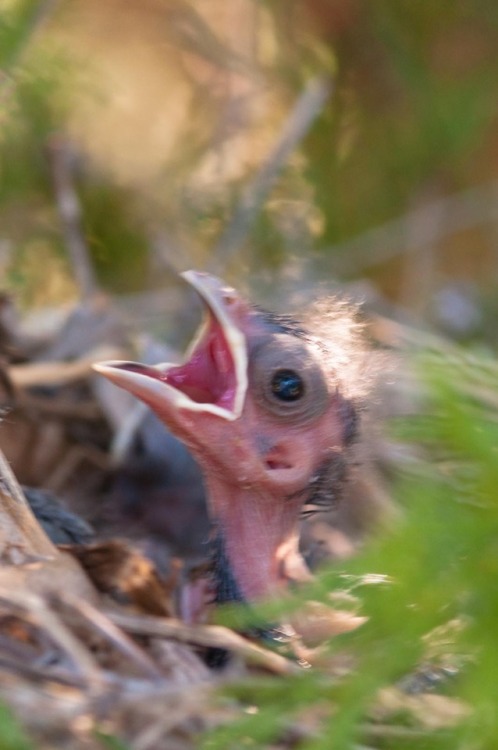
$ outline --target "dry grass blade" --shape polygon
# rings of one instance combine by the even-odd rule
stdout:
[[[28,664],[18,659],[0,653],[0,667],[3,674],[7,672],[14,674],[18,677],[22,678],[35,685],[41,683],[53,683],[58,685],[81,689],[87,687],[87,681],[79,675],[51,668],[50,670],[43,666],[36,666],[32,664]]]
[[[18,365],[14,365],[9,368],[9,375],[14,385],[18,388],[26,388],[45,385],[62,385],[84,379],[92,374],[92,364],[101,359],[118,359],[129,356],[122,348],[112,346],[100,346],[76,360],[69,362],[36,362]]]
[[[147,724],[134,740],[133,745],[133,750],[155,750],[160,747],[160,742],[168,737],[168,749],[174,750],[173,740],[168,735],[178,726],[188,721],[189,717],[194,716],[199,713],[200,708],[208,714],[209,709],[208,705],[202,705],[208,703],[206,690],[203,686],[201,689],[195,688],[183,694],[181,700],[174,706],[174,711],[163,712],[152,722]],[[184,743],[175,746],[183,749]]]
[[[82,214],[79,199],[73,181],[73,168],[74,158],[69,145],[63,136],[54,136],[48,143],[48,152],[54,186],[56,202],[67,247],[71,260],[75,277],[78,283],[82,297],[87,298],[97,291],[97,280],[91,263],[82,225]]]
[[[322,257],[333,259],[334,274],[339,277],[358,274],[359,269],[366,269],[386,262],[401,255],[417,253],[424,247],[424,238],[418,229],[433,222],[434,217],[444,217],[444,221],[436,222],[431,239],[433,245],[441,242],[449,235],[456,234],[487,224],[493,225],[496,221],[496,201],[497,181],[492,181],[433,201],[415,210],[344,242],[322,250]]]
[[[250,663],[265,668],[274,673],[281,675],[295,674],[300,671],[298,666],[284,657],[251,642],[226,627],[210,625],[197,625],[193,626],[174,619],[158,618],[109,612],[108,616],[115,623],[127,631],[138,634],[168,638],[205,647],[225,649],[235,653]]]
[[[45,398],[37,396],[27,392],[22,392],[17,394],[16,399],[16,406],[26,411],[29,411],[38,415],[48,416],[67,421],[78,420],[89,422],[96,422],[102,419],[102,414],[97,404],[90,400],[79,403],[74,403],[63,398],[53,399],[48,400]]]
[[[137,646],[124,632],[103,613],[99,611],[88,602],[82,601],[66,593],[58,599],[62,605],[70,608],[78,614],[85,621],[102,635],[122,654],[128,658],[143,672],[145,677],[154,680],[161,680],[164,676],[144,651]]]
[[[331,81],[323,78],[313,78],[300,96],[285,123],[273,150],[252,181],[248,185],[231,221],[222,235],[213,253],[212,270],[219,273],[223,269],[230,257],[238,250],[245,240],[255,218],[280,171],[296,146],[302,139],[321,110],[331,93]]]
[[[71,659],[77,670],[89,686],[99,686],[103,682],[101,670],[93,657],[86,647],[72,633],[55,613],[51,611],[41,597],[31,592],[24,590],[14,591],[0,587],[0,601],[22,613],[43,628],[47,634]]]
[[[50,557],[57,557],[58,551],[43,531],[36,520],[12,471],[2,452],[0,450],[0,554],[6,553],[10,547],[17,546],[27,555]]]

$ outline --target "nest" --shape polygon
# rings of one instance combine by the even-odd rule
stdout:
[[[105,513],[110,483],[121,470],[119,487],[130,497],[129,480],[135,466],[130,458],[139,441],[139,452],[158,442],[154,426],[129,397],[91,374],[91,363],[99,359],[128,358],[134,354],[124,313],[99,292],[74,309],[54,336],[31,335],[0,313],[0,349],[5,365],[1,371],[0,394],[7,416],[1,426],[0,437],[7,459],[0,453],[0,696],[40,748],[100,748],[122,742],[135,750],[197,748],[201,733],[243,714],[244,706],[218,700],[222,685],[262,671],[282,676],[296,674],[312,654],[290,628],[280,649],[267,648],[226,627],[204,624],[187,624],[178,619],[178,600],[196,581],[196,571],[206,563],[206,550],[191,540],[205,538],[207,517],[194,490],[191,494],[192,515],[183,517],[190,488],[182,484],[172,490],[182,498],[175,531],[168,528],[160,543],[151,549],[150,530],[157,525],[157,517],[129,520],[121,525]],[[308,612],[297,628],[315,643],[360,625],[363,618],[331,609]],[[340,556],[351,554],[351,534],[322,519],[306,529],[310,559],[323,557],[325,547]],[[64,500],[63,510],[54,500],[53,510],[64,532],[56,547],[51,526],[52,500],[40,491],[22,490],[16,477],[24,484],[44,487]],[[66,507],[93,524],[99,533],[96,542],[87,524],[64,516]],[[140,506],[145,508],[149,485],[140,484],[143,467],[137,472]],[[344,327],[344,338],[353,341],[352,328]],[[222,661],[228,668],[214,669],[207,665]],[[152,358],[169,359],[168,354],[153,352]],[[121,539],[125,526],[133,542]],[[201,525],[194,533],[192,518]],[[149,507],[159,506],[154,495]]]
[[[232,653],[230,676],[243,676],[250,667],[288,675],[298,668],[283,656],[255,644],[227,628],[213,625],[188,625],[172,617],[174,581],[162,583],[152,563],[127,544],[115,541],[56,548],[38,525],[3,456],[0,460],[1,491],[0,646],[0,696],[36,740],[38,748],[101,748],[104,736],[119,737],[138,750],[161,747],[192,748],[199,733],[228,718],[217,702],[217,690],[226,678],[206,665],[206,654],[216,650]]]

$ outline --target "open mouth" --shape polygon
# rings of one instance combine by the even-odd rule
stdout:
[[[134,362],[118,361],[105,362],[94,365],[94,369],[106,376],[116,384],[125,388],[152,405],[159,400],[166,401],[177,407],[191,411],[212,413],[228,420],[236,420],[241,414],[247,388],[247,352],[245,338],[231,315],[231,307],[236,299],[234,291],[210,275],[187,270],[182,276],[197,292],[205,304],[205,319],[187,352],[185,360],[181,365],[166,363],[152,366]]]

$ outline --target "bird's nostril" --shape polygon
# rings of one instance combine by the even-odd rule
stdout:
[[[267,459],[265,463],[267,468],[270,470],[283,469],[289,469],[293,467],[286,462],[282,460],[278,460],[269,458],[271,459]]]

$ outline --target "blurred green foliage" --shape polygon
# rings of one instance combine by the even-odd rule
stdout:
[[[96,272],[105,288],[116,289],[122,292],[139,291],[147,287],[148,279],[147,274],[148,266],[147,262],[148,250],[147,238],[137,219],[130,210],[131,199],[128,191],[101,181],[86,181],[82,186],[80,192],[84,214],[84,229]],[[121,262],[124,254],[126,254],[126,265]]]
[[[54,210],[54,194],[46,147],[53,134],[66,138],[80,161],[72,176],[79,192],[89,246],[102,283],[119,292],[150,285],[146,259],[153,231],[165,227],[175,246],[189,248],[184,259],[168,248],[170,264],[206,266],[245,186],[268,156],[292,104],[311,75],[333,75],[335,91],[287,169],[283,169],[243,248],[236,250],[229,272],[239,278],[248,269],[282,271],[293,257],[320,247],[334,273],[334,246],[438,196],[493,179],[497,174],[496,143],[498,57],[496,46],[498,20],[494,1],[423,4],[397,1],[317,0],[305,4],[285,1],[240,4],[241,21],[196,3],[148,1],[130,9],[74,0],[63,3],[4,0],[0,30],[1,106],[0,161],[0,216],[4,239],[22,245],[36,237],[42,224],[51,223],[54,253],[59,245],[60,223]],[[488,244],[484,229],[458,240],[470,259],[476,244]],[[458,271],[486,283],[491,276],[470,261]],[[404,268],[389,265],[384,274],[403,276]],[[494,271],[494,256],[483,265]],[[112,17],[113,35],[105,32]],[[382,280],[382,263],[375,278]],[[359,261],[357,276],[365,273]]]
[[[325,239],[332,243],[400,214],[430,188],[456,189],[480,177],[474,171],[472,161],[486,145],[496,119],[496,77],[498,73],[498,57],[495,50],[497,19],[492,3],[443,3],[430,5],[398,2],[367,3],[358,3],[354,23],[334,42],[340,65],[337,97],[327,117],[322,118],[306,142],[317,197],[327,218]],[[343,148],[330,148],[331,131]],[[326,169],[322,156],[332,154]]]
[[[416,362],[428,387],[425,416],[402,422],[396,430],[433,458],[421,461],[397,482],[396,496],[403,513],[402,521],[392,530],[373,541],[355,559],[323,572],[314,589],[294,598],[291,607],[312,598],[330,603],[330,593],[353,593],[361,603],[360,613],[369,620],[356,631],[333,638],[329,644],[330,661],[342,654],[354,665],[344,677],[324,667],[306,670],[294,677],[250,679],[226,691],[233,699],[252,709],[242,720],[216,730],[206,738],[203,746],[211,750],[244,747],[267,748],[317,705],[323,707],[323,717],[309,737],[297,746],[307,750],[361,748],[433,748],[490,750],[498,745],[495,678],[498,668],[498,652],[496,648],[498,551],[497,457],[498,435],[498,364],[486,356],[470,356],[457,351],[447,358],[429,351]],[[423,665],[433,667],[452,664],[456,676],[443,680],[439,690],[470,708],[469,715],[432,730],[416,719],[409,710],[409,701],[387,720],[374,719],[380,689],[399,684]],[[290,604],[279,602],[258,614],[263,618],[282,616]],[[430,721],[430,702],[426,710]]]
[[[29,42],[30,36],[39,11],[40,5],[36,0],[25,0],[16,3],[6,8],[2,8],[2,18],[0,26],[0,67],[4,73],[14,66],[18,61],[27,42]]]
[[[10,710],[4,705],[0,704],[0,745],[3,750],[33,750],[33,746],[24,733],[19,723],[13,716]]]
[[[129,746],[121,741],[116,737],[105,732],[99,730],[94,733],[96,738],[99,742],[104,750],[130,750]]]

